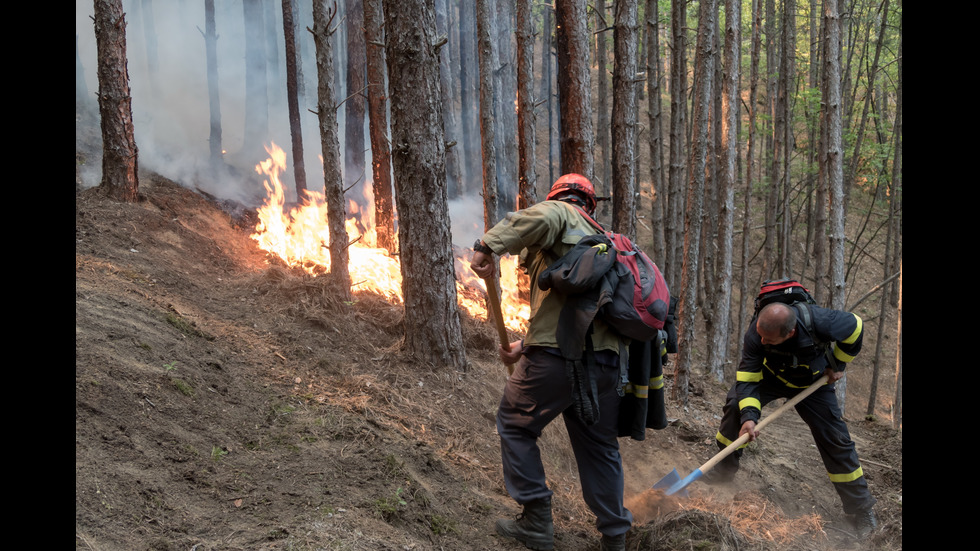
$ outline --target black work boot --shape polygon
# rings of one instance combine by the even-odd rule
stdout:
[[[603,535],[600,542],[600,551],[625,551],[625,533],[617,536],[613,536]]]
[[[856,535],[859,540],[863,540],[870,536],[873,531],[878,527],[878,523],[876,515],[872,509],[868,509],[867,511],[860,512],[854,515],[853,519],[853,523],[856,530]]]
[[[534,500],[525,504],[522,512],[516,520],[506,519],[500,519],[496,521],[496,531],[500,535],[518,540],[530,549],[544,551],[554,549],[554,536],[551,503],[551,497]]]

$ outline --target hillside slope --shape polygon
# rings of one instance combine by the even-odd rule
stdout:
[[[465,374],[416,364],[399,354],[402,308],[361,293],[353,305],[335,301],[326,281],[280,267],[252,244],[248,213],[150,174],[141,176],[141,203],[125,205],[105,200],[96,189],[76,191],[76,549],[470,549],[522,549],[493,535],[493,520],[519,511],[503,489],[493,417],[506,372],[493,354],[495,335],[484,321],[464,319],[464,334],[471,366]],[[696,540],[723,542],[733,536],[743,549],[901,549],[902,435],[872,421],[850,420],[884,527],[869,542],[855,544],[805,427],[794,413],[772,424],[759,443],[750,448],[745,468],[734,484],[716,489],[696,483],[689,499],[670,504],[651,520],[644,491],[674,467],[684,475],[715,453],[712,441],[726,389],[697,383],[689,407],[667,406],[672,425],[640,442],[622,440],[628,494],[638,518],[629,549],[668,548],[690,548]],[[599,540],[580,495],[574,465],[559,422],[545,433],[542,445],[555,497],[558,550],[596,549]],[[665,544],[664,533],[684,539],[685,544]],[[686,533],[672,527],[679,517],[687,522]],[[735,513],[756,511],[751,519]]]

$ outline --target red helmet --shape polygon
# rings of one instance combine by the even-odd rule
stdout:
[[[584,202],[584,208],[589,214],[593,213],[596,207],[597,201],[594,188],[590,181],[582,175],[574,173],[570,173],[562,176],[556,181],[547,195],[546,200],[560,200],[570,195],[574,199],[578,199]]]

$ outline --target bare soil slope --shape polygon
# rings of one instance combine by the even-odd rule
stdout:
[[[402,309],[370,295],[358,295],[355,304],[338,303],[324,280],[281,268],[253,245],[248,213],[151,174],[143,174],[140,204],[121,204],[104,199],[95,188],[76,192],[76,548],[97,550],[394,549],[522,549],[493,535],[493,519],[518,512],[503,488],[493,419],[505,372],[493,353],[495,335],[486,322],[463,320],[471,367],[465,374],[417,364],[399,354]],[[628,494],[639,519],[629,539],[629,549],[901,549],[902,435],[874,421],[850,420],[883,526],[868,542],[855,543],[805,427],[793,413],[772,424],[758,444],[752,446],[736,483],[716,489],[695,483],[691,498],[666,504],[656,513],[646,489],[676,466],[683,476],[715,453],[712,441],[726,388],[696,385],[689,407],[667,406],[672,425],[641,442],[622,440]],[[598,536],[580,496],[575,467],[559,422],[546,433],[542,444],[555,497],[558,550],[597,549]]]

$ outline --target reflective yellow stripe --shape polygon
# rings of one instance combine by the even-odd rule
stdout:
[[[633,395],[640,399],[648,399],[648,387],[638,385],[634,385],[628,382],[624,389],[625,393]]]
[[[855,356],[850,355],[845,353],[840,348],[834,347],[834,357],[838,360],[845,363],[851,362]]]
[[[860,317],[855,314],[853,314],[856,321],[856,327],[854,331],[851,335],[841,342],[845,344],[851,344],[855,342],[861,334],[863,326],[863,321]]]
[[[830,480],[835,483],[839,483],[850,482],[855,480],[863,476],[863,468],[859,466],[856,470],[850,473],[840,474],[836,474],[828,473]]]
[[[662,375],[658,377],[651,378],[649,384],[650,388],[657,390],[661,389],[664,385],[663,377]]]
[[[736,375],[738,382],[758,382],[762,380],[763,375],[761,371],[755,372],[738,371]]]
[[[767,370],[787,387],[799,389],[808,388],[810,385],[799,386],[791,383],[787,380],[776,373],[764,360],[763,362]],[[800,364],[800,368],[801,367],[809,369],[809,364]],[[811,370],[812,375],[817,375],[818,373],[814,372]]]
[[[720,443],[726,447],[734,441],[728,439],[722,435],[719,431],[716,435],[716,440]],[[738,447],[738,449],[741,449],[748,445],[748,441],[746,443]]]
[[[759,399],[755,398],[745,398],[739,402],[739,409],[742,410],[748,407],[753,407],[761,411],[761,404]]]

